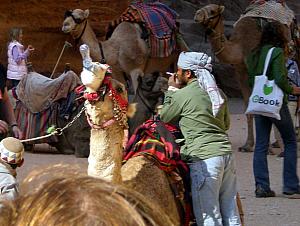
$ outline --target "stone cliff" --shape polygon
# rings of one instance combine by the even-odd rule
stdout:
[[[81,58],[78,50],[70,36],[62,33],[61,28],[65,11],[69,9],[81,8],[90,10],[90,22],[100,41],[104,34],[105,27],[107,23],[120,15],[128,5],[131,0],[62,0],[58,1],[46,0],[1,0],[0,5],[0,62],[6,66],[7,62],[7,53],[8,31],[11,27],[22,27],[24,31],[23,45],[32,44],[36,49],[29,59],[33,64],[34,69],[38,72],[45,74],[51,74],[65,41],[71,42],[74,47],[66,49],[56,72],[59,73],[63,71],[65,62],[71,63],[71,68],[78,74],[81,69]],[[225,28],[226,35],[231,35],[233,22],[237,20],[249,3],[249,0],[234,0],[230,1],[210,0],[177,0],[175,9],[179,15],[179,20],[181,24],[181,31],[186,41],[192,50],[206,52],[213,56],[210,45],[205,39],[204,32],[200,26],[193,21],[193,17],[196,10],[207,4],[214,3],[225,5],[225,9],[224,16],[226,21]],[[221,65],[216,63],[215,71],[217,79],[230,96],[240,96],[237,85],[233,77],[234,71],[230,65]],[[286,2],[295,13],[300,22],[300,5],[299,0],[290,0]],[[171,0],[162,0],[163,3],[171,4]],[[224,75],[226,79],[221,79]]]

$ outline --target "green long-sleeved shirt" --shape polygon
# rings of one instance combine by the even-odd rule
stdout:
[[[284,94],[284,102],[287,103],[287,94],[291,94],[292,92],[292,87],[289,85],[287,77],[287,70],[285,66],[285,59],[283,51],[281,48],[275,48],[272,53],[272,55],[267,72],[267,76],[269,80],[274,80],[277,85],[281,88]],[[263,74],[264,64],[268,51],[268,50],[273,47],[270,45],[266,45],[262,47],[262,48],[257,65],[256,64],[256,57],[254,53],[249,54],[249,55],[246,60],[246,62],[248,73],[248,78],[249,86],[252,88],[254,84],[255,76]]]
[[[195,78],[185,87],[175,92],[167,91],[165,97],[165,101],[160,115],[162,121],[167,122],[176,123],[178,122],[185,139],[185,145],[181,149],[181,155],[183,160],[190,162],[206,159],[227,154],[232,152],[231,145],[226,130],[229,129],[230,119],[226,102],[216,118],[213,116],[211,102],[207,93],[199,87],[198,82]]]

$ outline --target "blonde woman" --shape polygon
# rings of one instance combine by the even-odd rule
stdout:
[[[117,185],[100,179],[76,174],[71,175],[59,176],[49,180],[50,175],[45,170],[41,177],[46,176],[48,181],[37,187],[36,184],[39,184],[40,174],[32,180],[29,178],[31,184],[35,184],[35,189],[31,190],[20,195],[19,199],[12,202],[0,203],[1,208],[0,209],[0,218],[1,226],[25,226],[23,225],[38,226],[44,225],[51,226],[96,226],[100,225],[107,226],[119,225],[126,226],[162,226],[166,225],[171,226],[173,225],[168,217],[162,213],[162,211],[148,200],[141,194],[131,190],[121,185]]]

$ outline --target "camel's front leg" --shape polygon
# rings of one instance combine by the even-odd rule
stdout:
[[[247,71],[245,65],[239,65],[235,67],[236,71],[237,80],[239,81],[242,94],[245,105],[246,107],[248,104],[249,98],[251,94],[250,87],[249,89],[248,82],[248,78]],[[246,142],[243,146],[239,147],[239,151],[244,152],[251,152],[253,151],[254,139],[254,133],[253,120],[253,116],[251,115],[247,115],[247,138]]]

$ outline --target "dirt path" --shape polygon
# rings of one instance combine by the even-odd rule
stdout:
[[[282,179],[283,159],[275,156],[277,155],[269,155],[268,158],[269,170],[271,187],[276,193],[278,197],[272,198],[265,198],[259,199],[255,198],[254,193],[255,187],[252,168],[252,161],[253,153],[243,153],[237,152],[238,148],[239,147],[244,144],[246,137],[247,130],[246,119],[241,109],[242,101],[237,99],[232,99],[229,106],[231,113],[231,127],[229,134],[233,147],[233,149],[236,155],[236,161],[238,181],[238,186],[244,209],[246,222],[246,226],[300,226],[300,200],[293,200],[282,197]],[[298,163],[298,175],[300,175],[300,168]],[[278,149],[273,149],[278,153],[281,151]],[[300,156],[300,152],[298,152],[298,156]],[[271,139],[274,140],[273,136]]]
[[[258,199],[254,197],[254,191],[255,187],[252,169],[252,161],[253,153],[243,153],[237,152],[238,147],[242,145],[246,136],[246,127],[245,120],[243,115],[237,114],[239,115],[232,115],[232,126],[229,133],[236,155],[236,159],[238,182],[239,191],[241,196],[244,209],[247,226],[300,226],[300,200],[293,200],[282,197],[282,169],[283,159],[279,158],[274,155],[268,156],[270,179],[271,187],[276,193],[278,197],[272,198],[268,198]],[[298,164],[298,175],[300,175],[300,168]],[[274,150],[279,152],[279,148]]]
[[[231,118],[231,128],[229,132],[229,135],[232,142],[234,151],[236,155],[236,159],[238,182],[238,186],[244,209],[246,222],[246,226],[300,226],[300,200],[293,200],[284,198],[281,194],[282,190],[282,159],[275,156],[268,156],[271,186],[278,196],[274,198],[258,199],[254,197],[254,182],[252,170],[252,153],[241,153],[237,152],[238,147],[242,145],[246,138],[246,126],[245,117],[242,113],[241,108],[242,104],[240,100],[232,100],[230,103],[230,109],[232,113]],[[78,159],[73,156],[44,154],[34,154],[26,153],[25,158],[25,165],[19,171],[19,178],[21,179],[25,177],[32,169],[58,163],[75,165],[79,164],[83,169],[87,169],[87,159]],[[298,164],[298,175],[300,175],[300,168]]]

